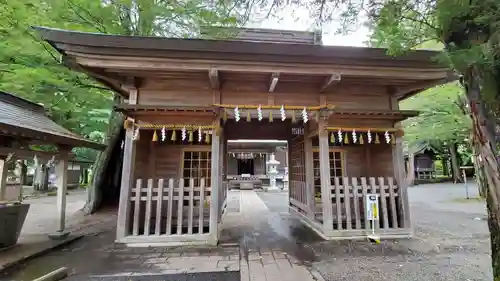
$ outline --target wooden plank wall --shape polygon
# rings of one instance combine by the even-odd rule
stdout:
[[[325,102],[334,104],[340,109],[358,109],[385,110],[390,109],[390,99],[385,87],[374,85],[350,84],[343,82],[332,86],[324,93],[320,94],[318,88],[324,81],[325,77],[319,76],[295,75],[281,75],[273,93],[268,92],[271,73],[257,73],[249,74],[220,72],[219,76],[221,83],[221,87],[218,91],[211,88],[208,77],[208,73],[199,71],[199,73],[190,74],[189,78],[167,78],[145,79],[139,90],[138,104],[145,105],[191,105],[206,106],[217,103],[240,105],[245,104],[263,105],[272,104],[280,105],[281,104],[301,106],[314,106]]]
[[[155,179],[162,178],[166,179],[171,178],[177,179],[181,178],[182,174],[181,167],[182,169],[183,150],[193,148],[195,145],[190,144],[180,145],[159,142],[152,142],[153,130],[142,130],[140,134],[140,138],[137,142],[136,159],[134,174],[134,179],[146,179],[151,178]],[[201,145],[205,148],[203,149],[210,149],[210,144]],[[177,132],[178,138],[180,138],[180,132]]]

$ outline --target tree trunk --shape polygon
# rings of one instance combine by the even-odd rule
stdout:
[[[408,155],[408,159],[407,166],[408,164],[407,171],[406,180],[408,185],[410,185],[410,186],[414,184],[415,176],[415,169],[414,160],[415,160],[413,152]]]
[[[23,186],[27,184],[27,165],[26,160],[21,160],[20,163],[20,184]]]
[[[490,117],[483,99],[481,99],[479,76],[478,72],[475,68],[470,67],[464,77],[464,85],[466,89],[466,94],[470,105],[473,128],[473,141],[482,160],[486,182],[486,198],[488,213],[488,224],[490,232],[493,280],[500,280],[500,207],[499,203],[500,193],[500,168],[496,152],[495,121]]]
[[[485,198],[485,194],[487,187],[487,183],[486,183],[484,167],[480,157],[477,152],[478,150],[475,146],[473,142],[471,146],[473,154],[472,157],[473,166],[474,164],[475,177],[478,188],[478,195],[483,198]],[[471,141],[475,138],[471,137]]]
[[[33,184],[34,190],[41,191],[48,191],[49,185],[48,183],[49,175],[48,171],[49,169],[47,164],[39,164],[36,168],[34,177],[33,182]]]
[[[448,147],[450,152],[451,158],[451,162],[453,181],[455,183],[462,182],[459,165],[458,158],[457,146],[456,143],[450,143]]]
[[[104,190],[111,189],[120,189],[119,182],[117,186],[107,185],[110,179],[114,178],[114,174],[118,169],[121,173],[121,169],[115,166],[121,167],[121,162],[116,154],[121,152],[121,142],[123,139],[123,134],[121,133],[123,130],[124,116],[113,113],[112,122],[110,122],[110,128],[108,132],[108,141],[106,149],[98,155],[93,168],[93,175],[91,184],[87,190],[87,202],[83,209],[84,213],[91,214],[97,211],[101,206],[103,199]]]
[[[443,157],[441,160],[442,166],[442,170],[443,176],[447,177],[449,176],[448,159]]]

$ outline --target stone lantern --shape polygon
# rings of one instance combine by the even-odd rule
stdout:
[[[270,189],[276,189],[276,178],[278,173],[277,169],[277,165],[278,165],[281,163],[275,159],[275,156],[273,152],[270,156],[270,159],[266,163],[270,180]]]

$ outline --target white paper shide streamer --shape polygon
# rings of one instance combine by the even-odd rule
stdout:
[[[201,127],[199,127],[198,132],[198,142],[201,142],[202,140],[202,132]]]
[[[164,141],[165,141],[166,137],[166,130],[164,126],[161,131],[161,140]]]
[[[263,119],[263,115],[261,107],[261,106],[260,104],[257,110],[258,118],[259,122],[260,121]]]
[[[372,141],[372,136],[370,130],[368,130],[367,135],[367,139],[368,143],[371,143]]]
[[[139,128],[136,128],[135,132],[134,130],[133,138],[131,139],[136,140],[137,140],[139,135]]]
[[[388,131],[386,131],[384,135],[387,145],[388,144],[390,143],[391,139],[390,135]]]
[[[286,114],[283,104],[280,109],[281,119],[283,121],[287,120],[286,119]]]
[[[183,141],[186,139],[186,129],[184,126],[181,131],[181,137]]]
[[[303,111],[302,109],[302,114],[303,122],[306,123],[308,122],[308,117],[306,108],[304,107]]]
[[[235,107],[234,112],[236,122],[239,122],[240,118],[240,114],[239,109],[238,107]]]
[[[338,139],[338,140],[341,144],[342,140],[342,131],[339,129],[337,133]]]
[[[357,136],[355,131],[353,128],[352,135],[353,143],[356,143],[357,141]]]

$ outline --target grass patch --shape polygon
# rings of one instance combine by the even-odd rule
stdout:
[[[484,202],[485,199],[481,197],[469,197],[469,199],[465,198],[457,198],[450,200],[451,202],[458,203],[462,203],[479,202]]]

